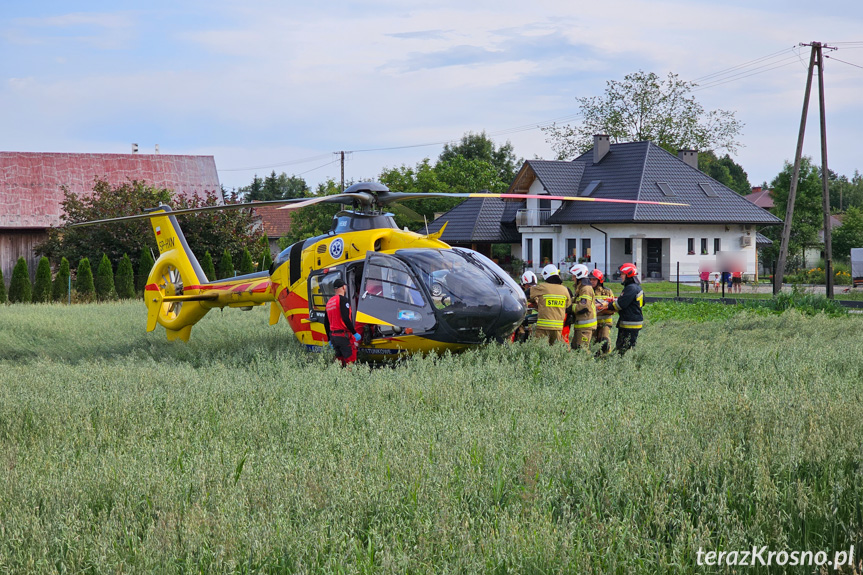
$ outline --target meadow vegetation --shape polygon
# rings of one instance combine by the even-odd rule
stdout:
[[[403,573],[486,572],[659,573],[712,572],[696,565],[696,551],[748,549],[757,544],[776,550],[838,550],[863,544],[863,398],[863,320],[858,316],[805,315],[794,309],[781,314],[728,307],[721,313],[673,303],[646,307],[648,324],[633,352],[601,361],[536,342],[488,347],[456,356],[411,359],[395,366],[340,369],[325,355],[304,353],[284,322],[269,328],[266,310],[212,312],[194,328],[190,343],[166,342],[163,329],[147,335],[142,303],[129,301],[70,306],[51,304],[0,307],[0,572],[17,573],[279,573],[284,572]]]

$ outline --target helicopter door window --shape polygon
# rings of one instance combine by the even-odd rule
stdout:
[[[379,328],[383,334],[389,330],[394,335],[401,332],[401,328],[410,328],[413,333],[424,333],[434,328],[436,321],[431,306],[411,271],[406,264],[393,256],[369,252],[364,271],[361,293],[357,309],[364,314],[382,321]]]
[[[309,277],[309,289],[310,321],[322,321],[326,313],[326,302],[336,293],[333,284],[336,279],[343,279],[340,271],[334,271],[324,274],[316,274]]]

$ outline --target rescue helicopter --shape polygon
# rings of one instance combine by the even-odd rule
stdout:
[[[352,185],[339,195],[173,210],[165,204],[132,216],[72,224],[81,226],[148,218],[160,252],[147,280],[144,295],[147,311],[146,331],[152,332],[158,324],[165,328],[168,340],[188,341],[193,326],[213,308],[235,308],[248,309],[269,303],[269,324],[274,325],[284,316],[298,340],[310,351],[321,351],[328,343],[323,323],[327,300],[334,295],[337,278],[345,282],[356,328],[363,333],[358,346],[358,358],[368,360],[395,358],[419,352],[459,352],[489,340],[504,341],[521,324],[528,310],[522,288],[492,260],[473,250],[451,246],[440,240],[446,226],[436,233],[424,234],[400,229],[386,207],[402,200],[438,197],[548,198],[537,195],[477,193],[464,194],[392,192],[382,183],[366,182]],[[185,239],[176,216],[215,209],[246,208],[270,204],[286,204],[279,209],[296,209],[320,203],[352,204],[354,209],[337,212],[328,233],[295,243],[278,254],[269,270],[220,280],[208,279]],[[662,202],[575,197],[555,197],[562,200],[657,204]]]

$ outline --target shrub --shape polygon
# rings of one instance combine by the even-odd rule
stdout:
[[[754,307],[763,307],[778,313],[782,313],[792,308],[806,315],[814,315],[822,312],[829,316],[834,317],[846,315],[848,311],[841,304],[820,294],[807,294],[800,291],[795,286],[790,293],[783,292],[769,300],[752,300],[745,302],[743,306]]]
[[[203,271],[206,276],[208,281],[213,281],[217,279],[217,277],[212,257],[209,251],[206,251],[200,263]]]
[[[40,260],[37,268],[36,277],[33,290],[33,302],[46,303],[51,301],[51,274],[50,263],[47,257],[43,256]]]
[[[143,292],[150,273],[154,265],[154,260],[150,251],[150,249],[145,247],[142,251],[139,259],[138,272],[135,281],[135,288],[137,292]]]
[[[259,266],[258,271],[268,271],[271,266],[273,262],[270,253],[269,247],[264,247],[263,251],[259,260],[260,262]]]
[[[115,285],[117,296],[121,299],[134,299],[136,294],[133,269],[131,261],[127,254],[125,254],[118,265]]]
[[[30,303],[32,299],[32,286],[30,282],[28,266],[24,258],[20,257],[13,270],[13,274],[10,284],[8,298],[10,303]]]
[[[0,269],[0,304],[6,303],[7,299],[7,295],[6,291],[5,282],[3,278],[2,269]]]
[[[221,258],[219,266],[219,279],[223,279],[233,277],[235,273],[231,255],[227,249],[225,249]]]
[[[95,291],[95,289],[91,267],[90,263],[88,258],[82,258],[79,263],[76,274],[75,288],[78,296],[86,300],[91,299]]]
[[[68,294],[69,289],[70,267],[68,260],[63,256],[59,268],[52,285],[52,299],[55,301],[62,301]]]
[[[111,263],[106,254],[103,254],[100,264],[97,270],[97,274],[95,280],[95,289],[98,301],[105,301],[116,298],[113,269]]]
[[[244,247],[239,268],[239,272],[242,274],[249,274],[255,272],[255,267],[250,254],[249,249]]]

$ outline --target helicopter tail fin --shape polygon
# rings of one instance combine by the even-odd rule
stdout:
[[[150,212],[164,212],[164,216],[155,216],[150,219],[160,253],[149,276],[145,290],[145,302],[148,308],[147,331],[153,331],[157,323],[165,326],[169,340],[179,339],[188,341],[192,325],[202,318],[210,308],[201,304],[213,298],[201,293],[208,281],[197,259],[192,252],[169,206],[161,205]]]

